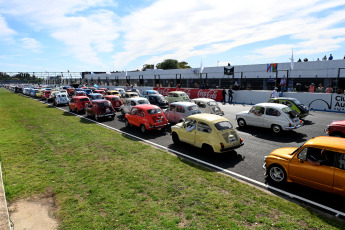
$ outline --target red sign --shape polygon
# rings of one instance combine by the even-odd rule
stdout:
[[[166,96],[172,91],[182,91],[186,93],[191,99],[198,98],[209,98],[213,99],[217,101],[221,101],[222,97],[222,90],[216,89],[204,89],[184,88],[167,88],[161,87],[163,88],[155,87],[154,88],[154,89],[164,96]]]

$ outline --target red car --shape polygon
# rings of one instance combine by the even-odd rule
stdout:
[[[76,91],[75,94],[75,96],[86,96],[86,92],[84,91]]]
[[[123,104],[119,96],[113,95],[105,95],[104,98],[105,99],[111,102],[115,110],[119,111],[121,106],[123,105]]]
[[[42,95],[42,100],[47,100],[49,97],[51,93],[51,90],[45,90]]]
[[[75,94],[75,88],[67,88],[67,92],[69,96],[71,96]]]
[[[85,107],[87,103],[90,103],[90,99],[86,96],[73,96],[69,103],[69,111],[79,113],[79,112],[83,112],[85,111]]]
[[[343,121],[335,121],[330,124],[325,130],[325,131],[329,136],[344,137],[345,137],[345,120],[341,120]]]
[[[104,95],[107,93],[103,90],[97,89],[99,90],[94,90],[93,93],[99,93],[103,95]]]
[[[132,107],[132,108],[130,112],[131,113],[125,114],[125,123],[126,127],[128,127],[132,125],[135,126],[140,127],[141,132],[144,133],[148,130],[161,129],[165,132],[165,128],[169,125],[169,123],[164,114],[161,108],[155,105],[147,104],[140,104],[142,105],[137,105]]]
[[[105,117],[109,117],[112,119],[114,119],[115,115],[115,111],[110,101],[103,99],[96,99],[98,100],[93,100],[91,103],[87,104],[86,105],[85,112],[86,110],[86,116],[88,117],[92,116],[97,122],[100,118]]]

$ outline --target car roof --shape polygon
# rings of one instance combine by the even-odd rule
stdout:
[[[133,97],[135,98],[130,98],[127,100],[133,101],[146,100],[148,100],[146,98],[142,97]]]
[[[191,100],[194,101],[208,101],[206,102],[212,101],[216,101],[214,99],[208,98],[195,98]]]
[[[98,99],[96,100],[92,100],[92,103],[95,102],[97,103],[108,102],[108,100],[102,99]]]
[[[104,98],[121,98],[117,95],[104,95]]]
[[[143,109],[145,110],[159,108],[158,106],[151,104],[139,104],[141,105],[136,105],[132,107],[135,108],[133,107]]]
[[[72,98],[76,99],[89,98],[87,96],[72,96]]]
[[[229,121],[228,119],[222,116],[216,115],[217,114],[199,113],[201,114],[196,114],[188,116],[186,119],[190,118],[191,119],[196,119],[200,121],[207,122],[216,122],[225,121]]]
[[[305,143],[305,146],[315,147],[325,149],[327,150],[341,152],[345,154],[345,138],[340,137],[322,136],[318,136],[320,137],[315,137],[309,140]]]
[[[259,104],[255,104],[254,106],[258,106],[269,107],[282,108],[280,109],[287,107],[289,106],[287,106],[282,104],[272,103],[257,103]]]
[[[104,96],[102,94],[98,93],[92,93],[88,95],[101,95]]]
[[[192,106],[196,104],[192,102],[172,102],[174,103],[170,103],[170,105],[178,105],[186,107],[187,106]]]
[[[176,93],[180,94],[181,93],[186,93],[183,91],[171,91],[168,93]]]
[[[281,100],[297,100],[299,99],[288,97],[277,97],[269,99],[272,100],[273,99],[274,100],[278,100],[276,99]]]

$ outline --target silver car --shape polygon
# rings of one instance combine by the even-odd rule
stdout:
[[[192,103],[193,102],[198,105],[202,112],[203,113],[207,113],[214,114],[222,116],[224,115],[224,113],[220,108],[216,101],[212,99],[208,98],[194,98],[196,99],[192,99]]]
[[[125,114],[130,112],[133,106],[143,104],[150,104],[150,101],[149,103],[148,99],[141,97],[134,97],[132,98],[128,98],[124,104],[120,107],[120,112],[121,110],[122,115],[126,115]]]
[[[174,123],[178,123],[182,121],[187,117],[194,114],[202,113],[202,112],[199,107],[195,104],[191,102],[174,102],[170,104],[168,108],[164,110],[164,113],[169,122]]]

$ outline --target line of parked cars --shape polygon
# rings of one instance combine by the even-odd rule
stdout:
[[[170,92],[167,97],[160,95],[157,91],[151,90],[144,91],[141,95],[134,91],[119,93],[109,92],[105,91],[81,96],[73,96],[68,103],[71,111],[79,113],[85,111],[86,115],[97,120],[103,117],[115,118],[115,110],[121,111],[124,116],[125,127],[133,126],[139,128],[142,133],[152,130],[159,129],[164,131],[172,123],[171,130],[172,141],[178,145],[182,142],[200,148],[203,152],[214,153],[230,152],[244,145],[243,139],[239,135],[229,120],[224,117],[224,113],[213,99],[197,98],[190,100],[187,94],[176,91]],[[345,121],[333,121],[325,130],[326,136],[312,138],[299,148],[295,147],[276,149],[265,157],[264,168],[267,178],[274,183],[294,182],[339,195],[345,196]],[[272,98],[267,102],[253,105],[250,110],[241,112],[236,114],[236,120],[240,129],[249,126],[256,126],[264,128],[270,128],[274,134],[297,129],[303,125],[302,119],[309,115],[309,109],[294,98]],[[28,96],[39,95],[47,100],[52,99],[55,105],[59,104],[61,94],[69,94],[62,90],[50,89],[38,90],[25,87],[22,92]],[[156,98],[155,102],[161,101],[155,105],[152,98]],[[74,95],[80,90],[75,89]],[[45,94],[50,90],[50,95]]]

